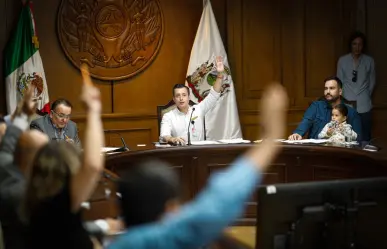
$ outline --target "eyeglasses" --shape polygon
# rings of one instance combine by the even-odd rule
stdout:
[[[58,118],[65,119],[70,119],[71,115],[62,114],[61,112],[60,114],[56,113],[53,109],[52,111]]]
[[[353,75],[352,80],[352,82],[357,82],[357,70],[353,70],[352,75]]]

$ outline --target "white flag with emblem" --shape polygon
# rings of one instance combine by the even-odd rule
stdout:
[[[211,5],[210,1],[207,1],[204,8],[191,52],[189,64],[187,72],[186,84],[191,90],[190,99],[196,103],[200,102],[207,96],[212,85],[215,83],[217,74],[215,64],[216,56],[222,55],[225,69],[225,77],[223,81],[221,96],[216,105],[205,115],[205,121],[207,140],[234,139],[242,137],[234,87],[232,79],[226,52],[221,38]]]
[[[16,29],[8,42],[4,52],[4,63],[6,90],[7,110],[10,115],[14,111],[20,99],[22,99],[23,95],[26,90],[31,85],[35,87],[35,91],[34,96],[37,100],[38,104],[37,109],[42,109],[45,104],[49,102],[48,92],[45,75],[41,58],[39,51],[39,43],[36,34],[35,25],[31,8],[32,2],[27,0],[22,9],[17,25]]]

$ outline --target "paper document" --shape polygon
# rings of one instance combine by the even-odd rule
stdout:
[[[275,139],[276,142],[280,142],[285,141],[285,139]],[[254,143],[260,143],[264,140],[261,139],[259,140],[255,140]]]
[[[228,144],[236,144],[247,143],[251,143],[251,141],[249,140],[244,140],[241,138],[237,138],[239,139],[228,139],[218,140],[218,142]]]
[[[208,145],[221,144],[217,141],[209,141],[205,140],[207,141],[192,141],[191,144],[194,145]]]
[[[155,142],[154,144],[156,148],[162,148],[171,147],[171,145],[166,143],[162,143],[162,144],[158,142]]]
[[[121,147],[103,147],[101,151],[102,153],[106,153],[120,148]]]
[[[330,140],[326,139],[303,139],[301,140],[286,140],[282,141],[283,143],[296,144],[323,144],[328,142]]]

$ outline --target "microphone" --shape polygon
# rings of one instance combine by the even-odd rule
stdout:
[[[121,137],[121,141],[124,146],[122,147],[126,149],[126,151],[129,151],[129,149],[125,142],[123,137]]]
[[[193,106],[189,121],[188,129],[187,133],[188,141],[187,145],[192,145],[191,143],[190,130],[190,126],[192,122],[191,121],[193,113],[195,110],[195,109]]]
[[[110,151],[109,152],[109,153],[122,152],[128,151],[130,150],[128,146],[126,144],[123,137],[122,137],[120,133],[110,130],[106,130],[103,132],[110,133],[114,133],[120,136],[120,139],[123,145],[123,146],[117,149]]]

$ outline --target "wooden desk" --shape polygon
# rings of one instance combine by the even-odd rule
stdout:
[[[355,149],[340,147],[296,145],[278,145],[284,148],[268,171],[263,174],[263,185],[269,184],[340,179],[387,176],[387,153],[379,152],[371,152]],[[205,186],[208,178],[212,173],[226,167],[253,145],[249,144],[233,145],[191,146],[153,149],[138,151],[131,151],[106,157],[106,167],[114,177],[118,177],[129,169],[131,165],[142,159],[151,158],[158,158],[169,162],[180,178],[182,186],[183,200],[190,200]],[[93,215],[89,215],[87,219],[118,215],[116,206],[117,201],[112,190],[112,199],[106,200],[105,195],[106,185],[110,189],[114,189],[114,184],[108,179],[104,179],[94,194],[92,199],[98,200],[98,206],[102,207],[92,211]],[[255,225],[257,201],[254,195],[248,204],[244,218],[239,220],[240,225]]]
[[[263,182],[264,185],[269,184],[340,179],[371,177],[387,175],[387,157],[384,153],[364,151],[360,149],[354,149],[342,147],[322,146],[292,145],[278,145],[284,148],[268,171],[264,173]],[[130,152],[125,152],[107,157],[106,167],[118,175],[120,175],[129,169],[131,165],[143,159],[150,158],[158,158],[169,162],[180,178],[182,185],[183,200],[188,200],[193,198],[206,184],[208,178],[212,173],[217,171],[226,167],[253,145],[251,144],[239,144],[234,145],[189,146],[164,148]],[[244,218],[239,221],[239,224],[250,225],[255,225],[257,199],[253,196],[250,202],[247,203],[247,209]]]
[[[240,244],[242,246],[249,249],[255,249],[256,241],[256,227],[254,226],[232,226],[226,230],[224,234]]]

